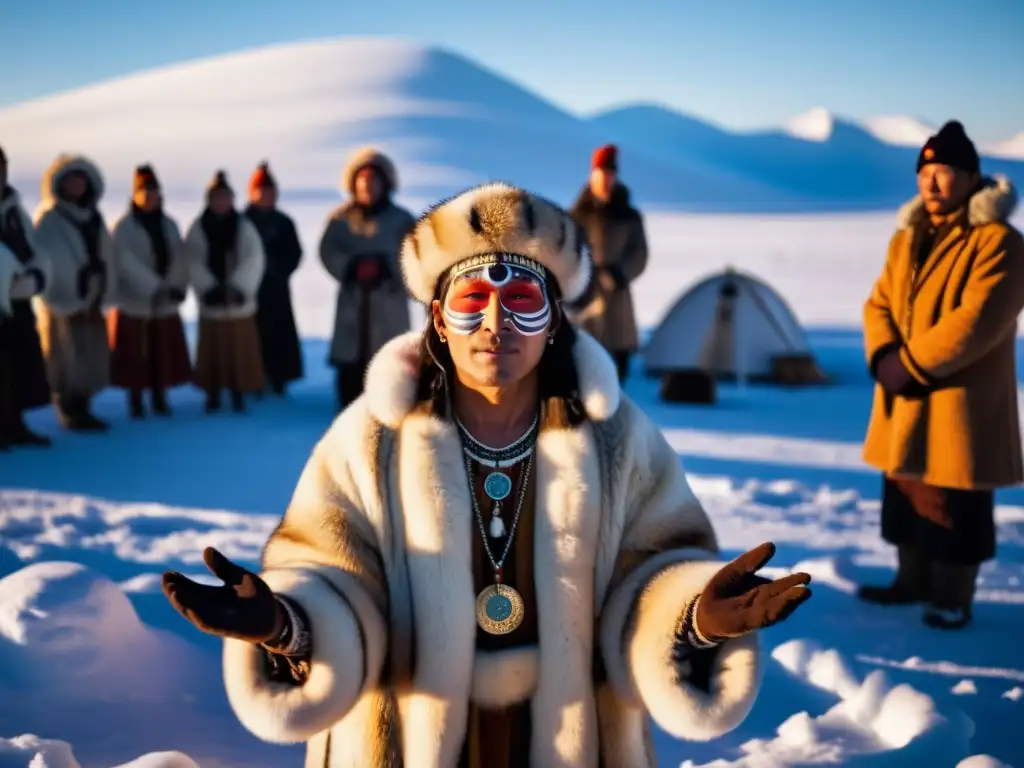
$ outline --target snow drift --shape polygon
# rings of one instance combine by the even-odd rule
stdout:
[[[80,563],[52,561],[30,564],[0,581],[0,738],[0,768],[80,768],[80,764],[112,766],[134,759],[122,768],[198,768],[189,755],[228,756],[245,737],[237,723],[214,722],[208,715],[224,698],[218,670],[212,668],[207,654],[179,637],[143,624],[125,592],[104,576]],[[165,748],[138,758],[140,736]],[[61,740],[47,738],[58,729]]]

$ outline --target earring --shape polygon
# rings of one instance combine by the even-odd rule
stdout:
[[[549,332],[547,340],[548,345],[552,345],[554,342],[554,334]]]
[[[445,336],[440,334],[438,334],[440,342],[444,344],[447,340]]]

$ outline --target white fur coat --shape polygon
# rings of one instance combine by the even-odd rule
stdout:
[[[540,768],[596,768],[598,762],[618,768],[648,768],[656,764],[650,745],[648,714],[675,737],[708,741],[736,727],[751,709],[761,680],[756,635],[724,643],[716,656],[710,695],[679,679],[672,657],[675,628],[685,605],[723,564],[713,560],[716,544],[710,522],[690,489],[679,460],[655,425],[621,393],[612,361],[590,336],[580,333],[576,348],[582,399],[591,421],[576,429],[542,429],[536,449],[535,571],[540,646],[489,653],[477,652],[471,550],[474,527],[460,440],[453,424],[412,408],[418,334],[409,332],[386,345],[371,362],[365,394],[341,414],[312,453],[282,522],[266,546],[263,576],[274,590],[295,600],[309,613],[313,642],[310,674],[302,686],[274,682],[268,677],[261,648],[234,639],[224,642],[224,674],[228,697],[241,723],[263,740],[282,743],[309,741],[307,765],[353,768],[454,768],[466,733],[468,702],[497,706],[530,699],[532,711],[531,767]],[[599,655],[608,679],[594,680],[594,656]]]
[[[189,278],[196,293],[200,316],[213,319],[237,319],[255,315],[257,307],[257,295],[266,266],[266,258],[261,239],[255,226],[246,216],[238,216],[238,232],[233,262],[227,279],[229,284],[241,292],[244,298],[243,305],[226,307],[209,307],[203,300],[203,295],[217,284],[208,266],[208,243],[202,227],[200,214],[190,226],[185,239],[185,247],[189,268]]]
[[[169,259],[167,273],[162,278],[156,271],[156,253],[148,233],[129,209],[116,223],[113,229],[114,259],[117,282],[117,308],[126,315],[139,318],[167,317],[175,315],[179,309],[178,303],[164,302],[158,305],[154,304],[153,297],[160,288],[176,288],[185,293],[189,284],[189,267],[182,238],[176,222],[168,216],[163,217],[163,234],[167,242]]]
[[[65,155],[57,158],[46,171],[41,182],[42,199],[34,217],[35,227],[35,246],[45,253],[50,262],[51,276],[41,296],[41,310],[58,318],[86,311],[98,298],[101,304],[111,304],[114,298],[116,282],[111,272],[113,257],[113,243],[106,226],[100,227],[99,259],[107,266],[107,275],[101,296],[96,295],[98,283],[94,282],[87,297],[80,296],[78,290],[78,273],[89,262],[86,243],[72,219],[79,220],[92,214],[92,210],[84,210],[67,204],[59,198],[59,188],[62,178],[73,171],[82,171],[89,179],[95,192],[95,205],[99,206],[104,190],[104,181],[98,167],[88,159],[78,155]]]
[[[33,256],[27,263],[23,264],[12,251],[0,241],[0,315],[11,315],[11,301],[29,299],[38,294],[50,278],[50,261],[43,250],[38,247],[32,222],[22,205],[18,194],[13,192],[5,198],[0,199],[0,224],[17,219],[32,250]],[[20,279],[26,271],[33,268],[39,270],[43,277],[43,286],[35,285],[34,281]]]

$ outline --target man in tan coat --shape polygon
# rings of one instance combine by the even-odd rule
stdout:
[[[643,222],[639,213],[630,203],[629,189],[618,179],[618,149],[613,145],[606,145],[596,150],[592,158],[590,180],[571,209],[572,216],[584,230],[594,264],[592,299],[573,319],[597,339],[615,360],[620,381],[626,378],[631,355],[639,346],[637,325],[629,286],[646,268],[648,252]]]
[[[947,123],[921,150],[917,166],[919,195],[902,209],[883,270],[864,308],[865,342],[870,369],[877,383],[864,449],[864,461],[883,471],[882,536],[898,548],[899,568],[894,582],[886,587],[864,586],[859,593],[863,600],[883,604],[926,603],[924,622],[936,628],[959,629],[970,621],[978,565],[995,555],[994,490],[1024,481],[1015,371],[1015,339],[1018,316],[1024,306],[1024,239],[1006,222],[1016,203],[1016,194],[1008,179],[985,179],[980,176],[978,153],[959,122]]]

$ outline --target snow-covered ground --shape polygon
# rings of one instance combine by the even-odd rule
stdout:
[[[770,539],[780,547],[772,565],[779,573],[802,568],[815,576],[815,598],[789,621],[763,634],[771,659],[760,698],[749,718],[734,732],[710,744],[681,743],[657,733],[661,766],[770,768],[792,765],[1024,766],[1024,650],[1024,490],[999,493],[999,557],[982,569],[975,624],[961,633],[940,633],[923,627],[915,610],[862,606],[852,594],[858,582],[891,578],[894,553],[878,539],[878,478],[858,457],[871,400],[858,327],[861,303],[880,265],[892,214],[820,217],[650,216],[651,266],[636,288],[641,322],[653,323],[691,279],[729,263],[754,271],[778,288],[809,327],[815,352],[835,383],[813,390],[725,386],[715,407],[678,407],[657,402],[657,383],[635,375],[626,388],[662,426],[681,457],[729,555]],[[47,409],[30,414],[31,425],[56,437],[53,449],[0,454],[0,768],[193,768],[285,768],[302,765],[302,748],[266,745],[245,732],[228,709],[220,676],[219,641],[199,633],[174,613],[159,590],[160,573],[169,567],[206,580],[200,552],[209,544],[255,569],[262,545],[282,514],[309,451],[332,417],[332,373],[324,364],[335,289],[314,257],[324,206],[292,205],[308,254],[293,284],[309,376],[284,399],[255,403],[249,415],[204,416],[200,394],[187,388],[173,392],[174,420],[129,422],[121,392],[108,391],[97,407],[114,425],[106,437],[60,433]],[[197,206],[174,201],[169,208],[185,222]]]

